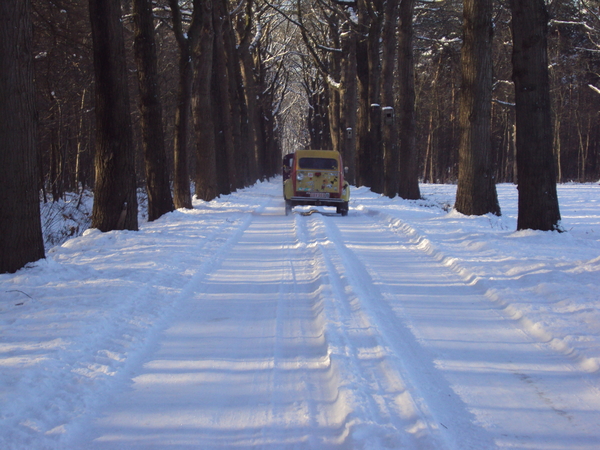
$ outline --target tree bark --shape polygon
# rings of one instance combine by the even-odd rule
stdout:
[[[328,111],[329,133],[331,144],[329,148],[339,152],[341,147],[341,131],[340,127],[341,117],[341,105],[342,101],[341,96],[340,89],[327,82],[328,100]],[[331,44],[334,49],[340,49],[341,47],[339,24],[338,18],[334,14],[325,17],[328,25]],[[329,56],[329,78],[335,80],[341,80],[342,62],[343,56],[340,52],[334,51]]]
[[[343,111],[342,120],[342,125],[344,137],[344,144],[342,154],[344,158],[344,163],[349,168],[345,178],[352,185],[356,184],[357,153],[356,149],[358,92],[357,94],[357,87],[356,32],[351,27],[347,26],[343,31],[341,43],[344,56],[341,83],[343,89],[342,100],[342,107]]]
[[[217,0],[213,4],[214,50],[213,71],[213,116],[215,120],[215,130],[217,134],[217,156],[219,176],[220,194],[229,194],[234,190],[237,183],[237,173],[236,169],[232,114],[232,103],[230,87],[230,75],[227,65],[227,59],[233,57],[229,52],[225,44],[225,35],[228,25],[228,13],[223,0]]]
[[[184,33],[181,13],[178,0],[169,0],[173,19],[173,29],[179,48],[179,85],[178,100],[175,121],[174,154],[174,174],[173,187],[174,207],[192,209],[192,202],[190,188],[190,179],[188,167],[188,147],[190,131],[194,71],[193,62],[193,49],[199,37],[202,16],[200,0],[194,0],[193,7],[193,17],[187,33]]]
[[[119,229],[138,230],[135,160],[133,143],[123,30],[121,19],[121,5],[119,0],[89,0],[93,43],[96,95],[96,150],[95,163],[96,177],[92,218],[92,226],[104,232]]]
[[[399,102],[397,110],[399,125],[399,173],[398,194],[405,199],[420,199],[420,194],[416,142],[415,92],[413,44],[413,17],[415,0],[401,0],[400,7],[400,17],[398,55],[398,68]]]
[[[264,147],[264,142],[261,123],[260,109],[259,105],[261,93],[260,87],[257,82],[256,73],[253,54],[257,51],[253,44],[253,36],[251,32],[254,19],[253,6],[254,1],[250,0],[246,4],[246,11],[244,16],[244,20],[240,20],[236,23],[236,27],[239,38],[239,47],[240,62],[244,86],[244,92],[246,99],[248,122],[248,137],[250,149],[250,153],[247,158],[248,164],[247,170],[248,176],[248,181],[252,182],[259,178],[258,162],[260,153]]]
[[[381,35],[384,15],[383,10],[384,0],[373,0],[370,2],[366,2],[368,13],[370,16],[367,40],[368,64],[369,75],[368,80],[368,112],[369,123],[368,140],[367,145],[370,149],[370,160],[368,164],[368,169],[365,175],[368,181],[368,186],[370,186],[374,192],[383,193],[384,189],[384,168],[383,145],[381,133],[381,59],[380,55],[381,41]],[[379,114],[374,113],[378,110]]]
[[[247,167],[247,156],[250,152],[250,144],[248,140],[247,127],[242,126],[248,123],[248,119],[246,110],[244,88],[241,72],[239,48],[237,46],[234,25],[226,2],[224,6],[227,12],[226,26],[223,34],[224,44],[227,54],[226,62],[229,82],[229,95],[231,106],[232,139],[233,145],[233,162],[235,173],[235,177],[232,183],[232,189],[240,189],[247,185],[245,182],[245,171]]]
[[[307,80],[307,89],[309,108],[307,124],[309,129],[310,141],[310,145],[311,149],[327,150],[332,148],[330,132],[331,128],[329,124],[329,90],[326,86],[326,82],[319,75],[311,80]]]
[[[213,118],[213,107],[211,87],[212,83],[214,36],[212,13],[212,0],[203,0],[201,8],[201,29],[197,47],[194,51],[195,56],[194,73],[196,88],[192,102],[194,126],[196,135],[197,154],[196,177],[196,196],[206,201],[210,201],[219,195],[217,174],[215,132]]]
[[[276,90],[273,84],[269,88],[265,89],[265,94],[263,98],[262,113],[264,120],[263,130],[265,145],[265,165],[261,172],[267,177],[271,177],[278,173],[281,167],[281,151],[278,140],[277,129],[277,122],[274,114],[272,105],[276,103],[275,96]]]
[[[152,6],[150,0],[133,0],[133,13],[135,30],[134,45],[140,96],[140,105],[142,132],[142,143],[145,161],[146,184],[148,196],[148,220],[152,221],[157,219],[165,213],[173,211],[174,207],[170,189],[170,185],[167,164],[163,127],[161,98],[158,86],[158,73]]]
[[[371,188],[373,192],[383,194],[384,190],[384,175],[385,171],[384,166],[383,143],[382,124],[382,109],[380,104],[373,103],[370,108],[369,121],[370,126],[369,133],[369,143],[372,147],[374,151],[371,153],[372,158],[370,162],[371,170]]]
[[[511,0],[513,44],[513,79],[515,86],[516,114],[516,134],[518,185],[519,195],[517,229],[558,230],[560,218],[558,199],[556,189],[556,170],[552,147],[553,138],[551,116],[548,68],[547,42],[548,15],[544,0]]]
[[[33,75],[32,44],[32,27],[30,19],[30,0],[1,0],[0,5],[0,150],[0,273],[15,272],[28,263],[45,257],[40,218],[36,140],[36,118]]]
[[[371,146],[369,144],[369,117],[370,111],[369,80],[370,76],[369,69],[369,56],[367,41],[367,37],[365,33],[369,26],[369,17],[366,11],[365,0],[361,0],[357,2],[359,22],[359,31],[356,41],[356,58],[357,66],[356,70],[357,78],[357,98],[358,98],[356,135],[357,143],[357,155],[356,178],[357,187],[362,185],[370,187],[372,176],[372,170],[370,163],[372,156]]]
[[[395,96],[394,87],[397,43],[396,32],[399,17],[398,13],[400,0],[387,0],[385,7],[385,14],[382,35],[382,99],[384,116],[383,121],[383,139],[384,177],[383,194],[392,198],[398,193],[398,142],[397,123],[395,119]]]
[[[462,53],[462,85],[460,97],[460,112],[461,138],[459,150],[459,174],[455,209],[466,215],[481,215],[489,213],[500,215],[500,211],[491,164],[491,153],[492,147],[491,132],[492,68],[492,37],[493,33],[492,20],[492,0],[464,0],[463,48]]]

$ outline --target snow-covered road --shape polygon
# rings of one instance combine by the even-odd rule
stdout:
[[[89,232],[54,249],[46,260],[16,274],[0,276],[3,299],[0,323],[0,447],[4,449],[413,449],[600,449],[600,393],[596,336],[589,333],[581,346],[567,336],[573,328],[545,326],[514,303],[509,281],[490,289],[494,276],[484,281],[434,248],[410,220],[368,203],[368,195],[353,200],[348,218],[296,208],[294,215],[285,217],[280,183],[264,183],[211,203],[198,202],[193,211],[177,211],[135,232]],[[586,316],[588,322],[598,319],[597,283],[589,282],[588,294],[597,309]],[[599,261],[579,255],[593,280],[600,267]],[[487,247],[482,239],[470,252]],[[600,246],[592,239],[592,255]]]

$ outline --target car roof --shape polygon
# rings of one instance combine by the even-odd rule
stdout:
[[[329,158],[338,159],[340,158],[340,154],[338,151],[330,150],[297,150],[295,153],[298,158],[302,157],[325,158]]]

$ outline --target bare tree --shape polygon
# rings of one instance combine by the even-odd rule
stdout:
[[[384,159],[383,163],[384,177],[383,193],[390,198],[394,197],[398,192],[398,167],[399,157],[397,123],[396,119],[394,85],[396,71],[395,70],[397,61],[396,54],[397,45],[396,32],[399,19],[399,8],[400,0],[388,0],[385,5],[384,20],[382,32],[382,85],[381,89],[382,95],[383,112],[384,116],[382,130],[383,151]]]
[[[90,29],[88,3],[74,0],[30,0],[34,33],[33,48],[36,91],[36,108],[38,112],[38,144],[41,187],[46,192],[46,187],[51,191],[53,200],[59,200],[65,191],[71,192],[92,185],[93,157],[89,138],[93,135],[93,111],[91,90],[93,82],[93,66],[90,42]]]
[[[358,105],[357,88],[357,49],[356,45],[357,35],[349,20],[345,20],[342,29],[342,40],[341,38],[342,51],[344,55],[341,76],[341,83],[343,91],[342,98],[342,108],[341,129],[343,136],[343,145],[341,146],[345,164],[348,168],[347,179],[352,184],[356,184],[356,147],[357,109]]]
[[[511,0],[513,43],[513,80],[515,84],[516,114],[516,138],[519,197],[517,229],[554,230],[559,229],[560,214],[556,186],[556,173],[552,145],[553,141],[548,69],[547,44],[548,14],[544,0]]]
[[[413,25],[413,20],[415,0],[401,0],[399,15],[398,73],[399,95],[398,105],[399,127],[399,159],[398,194],[404,199],[416,199],[420,198],[416,141],[415,87],[413,38],[414,34]]]
[[[211,93],[213,105],[212,111],[216,143],[217,166],[219,186],[219,194],[230,194],[237,184],[237,175],[235,159],[234,133],[232,91],[231,83],[233,75],[227,62],[233,58],[237,59],[230,47],[226,45],[226,36],[230,30],[229,13],[226,0],[213,0],[212,10],[214,35],[213,70]]]
[[[212,111],[213,106],[211,89],[213,70],[214,32],[212,12],[213,0],[195,0],[194,20],[199,20],[201,24],[197,46],[194,50],[194,76],[196,87],[192,102],[194,125],[198,149],[197,156],[195,193],[198,198],[209,201],[219,195],[219,189],[217,175],[216,150],[214,122]]]
[[[0,152],[0,242],[0,273],[15,272],[26,264],[44,257],[44,250],[40,219],[37,173],[35,111],[32,52],[32,28],[30,18],[30,0],[3,0],[0,4],[0,81]]]
[[[135,164],[126,64],[126,58],[121,18],[122,14],[120,0],[89,0],[90,16],[92,31],[96,92],[96,151],[95,164],[96,176],[92,222],[92,227],[105,231],[120,229],[138,230]]]
[[[459,175],[455,208],[460,212],[467,215],[481,215],[489,213],[500,215],[500,211],[491,164],[491,110],[492,78],[492,0],[464,0],[464,34],[462,56],[462,84],[460,100],[460,112],[461,138],[459,152]]]
[[[261,92],[255,63],[258,52],[257,48],[261,37],[262,28],[256,29],[255,0],[246,0],[244,14],[240,14],[238,20],[235,24],[239,42],[238,46],[246,100],[248,120],[248,136],[251,152],[247,159],[248,163],[247,171],[249,180],[254,182],[258,177],[258,160],[264,149],[264,138],[261,132],[261,123],[260,106],[257,100],[260,98]]]
[[[158,73],[156,47],[154,33],[154,22],[150,0],[133,0],[133,13],[135,29],[134,45],[140,95],[140,105],[142,128],[142,144],[144,152],[147,191],[148,195],[148,220],[153,221],[168,212],[173,211],[174,207],[170,189],[169,177],[167,167],[163,126],[161,98],[158,86]]]
[[[384,15],[383,10],[383,0],[370,1],[360,0],[357,3],[359,37],[357,43],[358,112],[357,134],[358,144],[357,154],[358,160],[358,183],[371,187],[377,192],[383,193],[383,150],[380,132],[381,128],[381,114],[378,110],[380,105],[381,72],[380,49],[380,41]],[[377,104],[375,108],[370,107]]]
[[[176,208],[192,208],[192,202],[190,188],[190,180],[188,168],[188,148],[191,120],[190,116],[192,99],[194,70],[193,65],[193,49],[197,44],[199,37],[202,13],[200,0],[193,0],[193,17],[188,29],[184,30],[182,15],[178,0],[169,0],[170,7],[172,12],[173,30],[179,49],[179,88],[175,122],[174,159],[174,203]]]

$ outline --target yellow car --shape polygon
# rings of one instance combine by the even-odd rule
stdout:
[[[294,153],[286,155],[283,159],[283,189],[286,215],[290,214],[294,206],[301,205],[331,206],[336,207],[337,212],[343,216],[348,214],[350,190],[348,184],[344,179],[344,169],[340,152],[328,150],[299,150]]]

